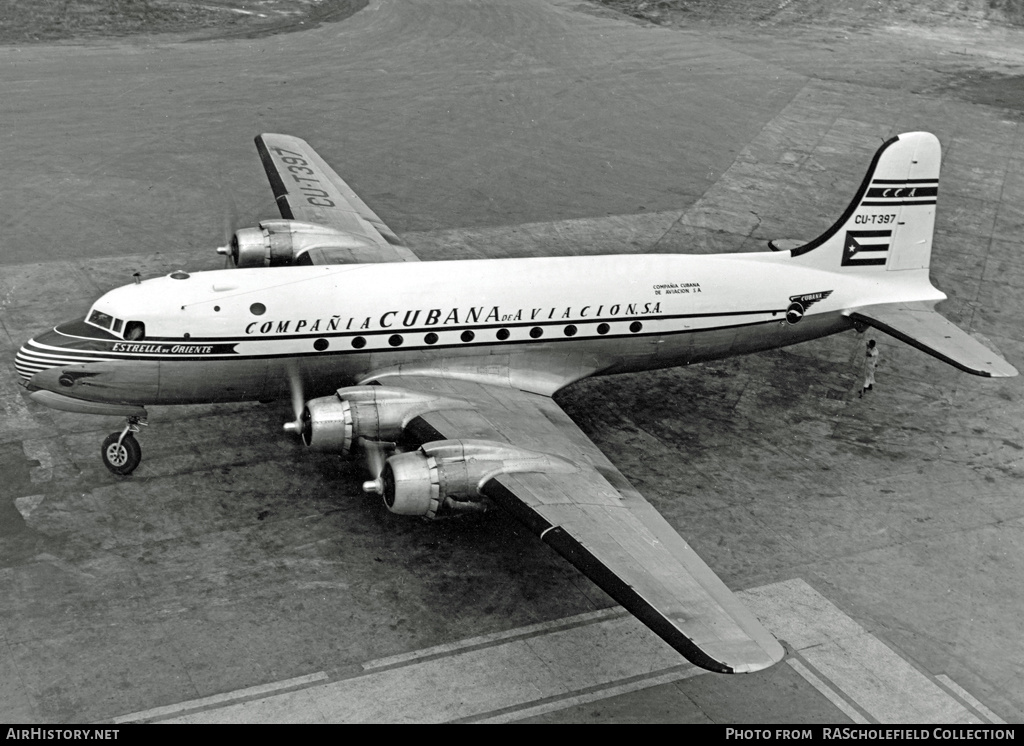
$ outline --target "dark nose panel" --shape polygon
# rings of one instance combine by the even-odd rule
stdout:
[[[33,374],[29,380],[31,386],[55,392],[65,396],[99,402],[142,404],[157,401],[159,375],[158,364],[154,361],[125,361],[121,362],[102,362],[52,367]]]

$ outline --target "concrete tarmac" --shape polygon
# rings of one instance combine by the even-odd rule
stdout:
[[[399,518],[359,492],[362,464],[308,452],[280,431],[288,403],[152,409],[139,470],[127,480],[114,477],[99,462],[99,443],[120,422],[37,408],[16,385],[13,355],[24,340],[55,322],[82,316],[96,296],[141,274],[217,267],[226,214],[243,226],[277,214],[251,138],[267,130],[304,136],[415,251],[428,259],[603,252],[756,250],[771,238],[816,236],[841,213],[880,142],[901,130],[933,130],[945,147],[932,277],[951,298],[939,310],[998,349],[1019,369],[1024,363],[1021,317],[1024,135],[1018,110],[979,102],[955,83],[967,68],[1015,70],[1017,43],[988,46],[954,33],[878,30],[823,47],[820,31],[797,29],[784,41],[764,33],[658,28],[568,0],[375,2],[343,22],[273,38],[187,43],[176,40],[0,49],[4,212],[0,216],[0,474],[0,720],[38,724],[183,719],[633,722],[1017,722],[1024,719],[1022,631],[1024,404],[1020,379],[990,381],[962,374],[883,335],[877,390],[856,398],[864,337],[853,334],[712,365],[582,382],[559,394],[558,401],[733,589],[738,589],[793,653],[785,663],[749,677],[697,676],[630,627],[603,593],[502,514],[435,523]]]

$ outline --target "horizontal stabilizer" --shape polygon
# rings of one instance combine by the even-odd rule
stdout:
[[[847,312],[851,319],[868,324],[957,368],[975,375],[990,377],[1009,377],[1018,375],[1018,371],[1000,356],[936,312],[931,302],[906,302],[872,305]]]

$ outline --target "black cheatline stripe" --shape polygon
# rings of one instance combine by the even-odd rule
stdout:
[[[853,215],[860,204],[870,185],[875,170],[882,155],[890,146],[899,141],[899,136],[895,136],[883,144],[875,154],[859,187],[848,207],[834,224],[817,238],[802,246],[790,251],[792,257],[800,256],[807,253],[820,246],[837,234]]]
[[[904,187],[887,187],[883,188],[879,187],[874,187],[869,189],[866,195],[867,198],[903,198],[910,199],[914,198],[937,197],[937,186],[930,186],[928,187],[914,187],[910,190],[915,194],[885,194],[885,192],[896,192],[909,191]]]
[[[205,354],[199,355],[164,353],[110,353],[110,357],[98,357],[92,360],[84,359],[68,360],[56,364],[75,364],[93,362],[169,361],[238,361],[359,354],[371,354],[412,350],[429,350],[479,347],[489,347],[577,342],[674,336],[743,328],[778,323],[780,317],[758,321],[681,330],[639,332],[599,335],[576,335],[572,337],[543,337],[536,339],[502,340],[490,340],[429,345],[424,343],[395,347],[353,348],[249,354]],[[258,338],[254,341],[277,341],[302,338]],[[383,336],[385,333],[354,335],[347,336]],[[779,315],[785,311],[775,311]]]
[[[211,354],[197,355],[162,353],[114,353],[121,356],[90,360],[65,361],[59,364],[82,364],[90,362],[138,362],[142,361],[177,362],[213,362],[261,360],[308,357],[327,357],[341,355],[374,354],[415,350],[429,350],[547,344],[625,339],[672,336],[741,328],[779,323],[780,317],[766,320],[747,323],[662,332],[630,332],[619,334],[593,335],[566,337],[546,337],[505,341],[491,340],[428,345],[424,343],[404,344],[400,347],[372,347],[335,349],[248,354],[216,355]]]
[[[898,179],[894,180],[884,179],[872,179],[873,183],[882,184],[938,184],[939,180],[938,178],[932,178],[928,179]]]
[[[30,355],[16,356],[16,360],[21,359],[36,364],[45,364],[49,366],[64,365],[72,365],[82,363],[103,362],[109,360],[110,358],[98,356],[83,357],[79,357],[52,355],[46,356]]]
[[[110,354],[106,351],[99,350],[95,351],[80,351],[68,348],[67,350],[39,351],[35,349],[27,350],[18,353],[29,358],[41,360],[49,360],[53,359],[66,360],[86,360],[107,359]]]
[[[662,332],[629,332],[621,334],[594,335],[566,337],[546,337],[503,341],[491,340],[428,345],[424,343],[402,344],[399,348],[390,346],[353,348],[284,352],[225,356],[199,355],[194,356],[153,353],[138,353],[136,357],[126,358],[130,360],[190,361],[239,361],[307,357],[327,357],[339,355],[374,354],[415,350],[433,350],[463,348],[472,348],[581,342],[592,341],[597,342],[613,339],[632,339],[652,337],[661,337],[740,328],[778,323],[782,318],[774,318],[768,320],[739,324]]]
[[[551,319],[510,323],[488,323],[451,326],[397,327],[375,330],[344,330],[286,335],[258,334],[242,337],[192,337],[186,341],[174,338],[147,337],[141,344],[208,344],[212,343],[235,344],[257,340],[262,341],[295,340],[324,338],[331,339],[342,339],[358,336],[364,337],[396,334],[415,334],[433,332],[459,332],[467,330],[478,331],[503,328],[556,327],[572,324],[578,326],[605,323],[624,323],[636,321],[668,321],[682,319],[711,318],[784,313],[786,309],[762,309],[758,310],[691,314],[679,314],[641,315],[571,319]]]
[[[918,201],[908,200],[884,201],[865,201],[860,204],[863,206],[901,206],[924,205],[932,205],[937,204],[937,200],[933,199],[929,200]]]
[[[19,372],[24,371],[29,371],[33,373],[39,372],[54,366],[41,366],[34,364],[28,364],[24,363],[16,362],[15,367]]]
[[[554,526],[496,479],[492,479],[485,483],[481,491],[489,498],[514,517],[601,588],[618,603],[694,664],[711,671],[721,673],[733,673],[733,668],[710,657],[663,614],[600,561],[576,539],[559,526]]]

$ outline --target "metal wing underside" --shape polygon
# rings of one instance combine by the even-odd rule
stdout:
[[[388,376],[380,379],[382,383],[467,401],[473,408],[438,410],[419,415],[407,428],[420,442],[448,439],[481,439],[502,442],[567,459],[579,468],[575,473],[520,472],[500,475],[487,481],[482,492],[519,520],[690,661],[708,670],[725,673],[742,673],[763,669],[783,659],[784,649],[666,521],[627,481],[551,398],[493,385],[419,376]]]
[[[365,247],[326,247],[310,249],[307,256],[314,264],[371,263],[418,260],[411,250],[401,244],[400,240],[312,148],[307,142],[299,138],[281,134],[265,133],[256,137],[255,142],[283,218],[327,226],[349,234],[365,242]]]

